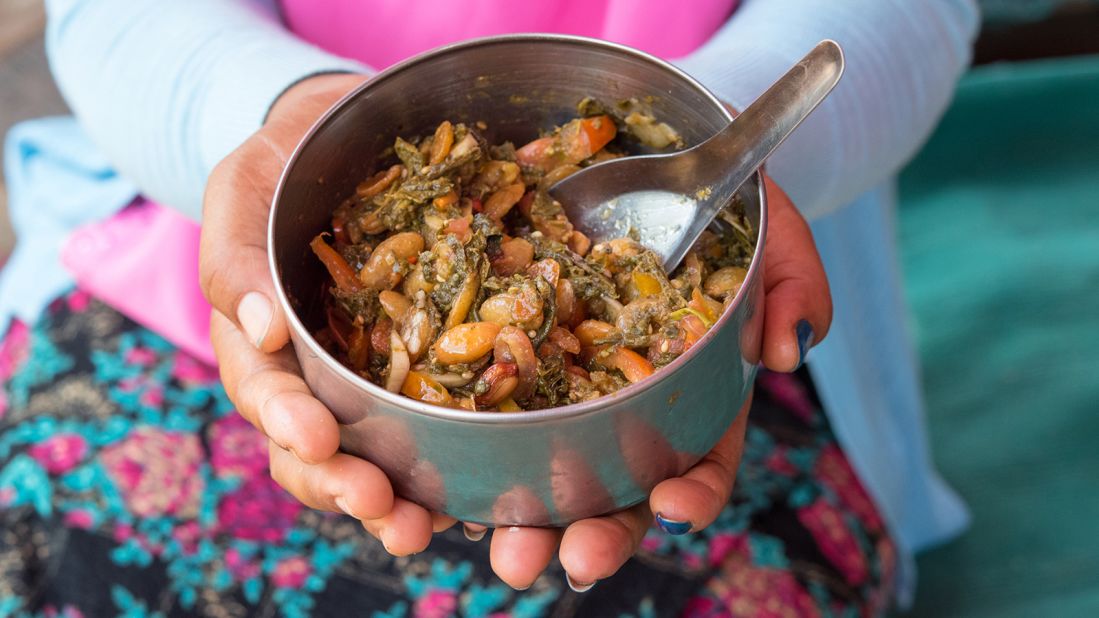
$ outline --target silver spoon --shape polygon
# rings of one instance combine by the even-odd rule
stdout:
[[[640,242],[660,255],[667,272],[673,270],[721,209],[731,201],[739,188],[836,85],[844,69],[844,57],[838,43],[825,39],[722,130],[701,144],[676,153],[620,158],[595,165],[572,174],[551,187],[550,194],[561,203],[571,222],[595,243],[624,236],[633,228],[640,236]]]

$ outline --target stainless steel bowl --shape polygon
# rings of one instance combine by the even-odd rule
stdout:
[[[673,66],[630,48],[590,39],[548,35],[513,35],[474,40],[428,52],[385,71],[342,99],[312,128],[292,155],[275,194],[269,229],[270,265],[282,307],[290,317],[292,341],[308,384],[341,422],[342,449],[375,463],[388,474],[399,494],[428,508],[466,521],[494,525],[553,526],[631,506],[645,499],[658,482],[684,472],[710,450],[736,416],[749,393],[758,364],[762,322],[761,252],[756,254],[745,283],[734,302],[701,342],[652,378],[595,401],[545,410],[516,413],[475,413],[427,405],[392,393],[355,375],[326,352],[311,335],[322,325],[321,284],[327,275],[308,247],[310,239],[328,226],[332,209],[378,166],[378,157],[395,138],[429,134],[441,120],[486,121],[488,140],[522,143],[537,136],[537,130],[568,120],[585,95],[608,101],[651,96],[654,115],[677,129],[689,146],[706,139],[731,119],[729,113],[711,93]],[[765,197],[758,174],[742,187],[740,197],[758,231],[762,248],[766,231]]]

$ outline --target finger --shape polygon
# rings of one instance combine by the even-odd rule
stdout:
[[[204,198],[202,231],[200,245],[200,280],[203,293],[216,310],[227,316],[245,332],[250,343],[257,348],[269,352],[283,347],[290,338],[285,317],[275,302],[276,297],[267,262],[266,230],[270,204],[279,175],[285,164],[287,153],[270,140],[257,133],[217,165],[209,177]]]
[[[598,581],[614,574],[636,551],[652,520],[651,512],[646,502],[624,511],[601,517],[582,520],[569,526],[562,537],[559,554],[560,561],[567,573],[570,587],[579,592],[585,591]]]
[[[433,532],[433,521],[432,514],[422,507],[402,498],[396,498],[390,511],[382,517],[362,520],[363,525],[366,530],[381,541],[387,552],[395,556],[406,556],[424,551],[430,543]]]
[[[211,337],[216,355],[220,360],[219,370],[229,398],[236,406],[240,414],[282,448],[290,451],[305,462],[316,463],[327,460],[338,450],[340,440],[338,423],[329,410],[314,397],[300,375],[297,362],[290,349],[271,354],[262,353],[249,344],[244,335],[226,318],[216,311],[211,315]]]
[[[467,539],[472,542],[478,542],[484,538],[488,530],[488,529],[485,525],[463,522],[463,533]]]
[[[432,529],[433,533],[440,533],[452,527],[457,522],[456,518],[444,514],[431,512],[432,524]]]
[[[392,487],[384,472],[369,462],[344,453],[338,453],[326,461],[316,464],[305,464],[289,452],[269,441],[269,450],[271,475],[274,480],[302,503],[315,509],[345,513],[359,520],[375,520],[389,516],[396,507]]]
[[[490,564],[497,576],[511,587],[520,590],[528,589],[550,563],[561,539],[561,531],[556,529],[520,527],[509,527],[493,530],[490,547]]]
[[[762,361],[766,367],[775,371],[790,372],[800,367],[809,348],[824,338],[828,331],[832,316],[832,304],[826,276],[808,225],[781,188],[765,176],[768,201],[769,231],[764,253],[765,318]]]
[[[711,451],[701,460],[680,477],[669,479],[658,484],[650,494],[649,504],[659,526],[666,532],[677,535],[707,527],[714,521],[728,502],[743,450],[743,443],[751,401],[750,395],[734,422]]]

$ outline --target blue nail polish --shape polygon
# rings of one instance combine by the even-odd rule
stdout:
[[[661,514],[657,514],[655,518],[658,526],[665,532],[672,535],[683,535],[690,531],[692,526],[690,522],[684,522],[665,519]]]
[[[796,327],[796,333],[799,352],[799,360],[795,370],[799,369],[804,363],[808,352],[814,341],[814,335],[812,327],[807,320],[800,320]]]

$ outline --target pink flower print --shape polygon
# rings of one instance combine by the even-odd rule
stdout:
[[[866,560],[853,534],[842,519],[842,513],[823,498],[819,498],[812,504],[798,510],[798,519],[812,534],[823,554],[840,572],[849,585],[858,586],[865,582],[868,575]]]
[[[709,547],[709,561],[711,566],[717,566],[724,562],[730,555],[741,557],[746,562],[750,560],[751,553],[748,536],[742,533],[738,534],[718,533],[711,539]]]
[[[17,320],[12,320],[7,333],[0,342],[0,381],[6,381],[16,372],[26,359],[29,345],[29,330],[25,324]]]
[[[202,530],[198,523],[194,521],[188,521],[172,529],[171,537],[180,545],[182,555],[192,555],[197,551],[198,543],[202,534]]]
[[[757,381],[777,402],[786,407],[807,424],[811,424],[815,415],[815,409],[804,386],[791,375],[763,371],[757,376]]]
[[[769,568],[757,567],[746,561],[733,560],[726,563],[721,575],[711,579],[707,586],[726,604],[727,612],[720,615],[749,616],[756,618],[819,618],[820,612],[812,598],[802,587],[790,572]]]
[[[285,588],[298,589],[304,586],[306,580],[312,573],[312,566],[306,559],[300,556],[296,556],[280,561],[276,566],[272,574],[272,581],[276,587]]]
[[[195,435],[167,431],[152,427],[142,427],[135,430],[124,440],[102,450],[101,458],[110,477],[118,487],[128,507],[133,514],[143,517],[162,515],[172,515],[182,518],[193,518],[197,513],[205,485],[198,471],[203,455],[201,444]]]
[[[73,291],[69,296],[67,300],[70,310],[77,313],[85,311],[90,304],[91,296],[87,291],[77,289]]]
[[[135,365],[146,366],[153,364],[157,359],[155,351],[148,348],[140,346],[135,346],[126,353],[125,358],[126,363]]]
[[[281,488],[267,475],[250,478],[235,491],[222,497],[218,507],[219,526],[225,532],[238,539],[271,542],[281,542],[294,522],[302,507],[300,503]]]
[[[265,437],[238,414],[232,414],[213,423],[208,431],[208,437],[211,450],[210,461],[216,475],[220,478],[231,476],[243,477],[266,476],[268,463],[268,452]]]
[[[140,403],[145,406],[155,408],[160,408],[164,401],[164,389],[159,385],[150,385],[149,388],[142,393],[139,399]]]
[[[778,446],[770,453],[765,461],[765,466],[770,470],[784,476],[792,477],[796,475],[798,471],[796,467],[791,463],[787,457],[786,447]]]
[[[8,399],[6,393],[0,389],[0,419],[3,419],[6,414],[8,407]]]
[[[87,530],[92,528],[94,524],[94,516],[88,511],[81,509],[76,509],[65,514],[64,521],[65,525],[73,528],[77,528]]]
[[[733,616],[724,608],[720,607],[716,600],[706,596],[698,596],[689,600],[683,609],[680,614],[680,618],[723,618]]]
[[[244,557],[237,548],[232,547],[227,550],[225,557],[226,568],[236,582],[243,581],[251,579],[258,576],[261,572],[260,564],[254,560],[250,560]]]
[[[216,369],[199,361],[187,354],[183,353],[178,353],[173,357],[172,376],[181,382],[191,384],[201,384],[210,383],[216,380],[218,376]]]
[[[841,503],[848,509],[853,512],[863,525],[872,533],[880,532],[884,526],[878,510],[851,467],[849,461],[836,445],[829,445],[822,450],[815,466],[814,474],[837,495]]]
[[[61,474],[73,468],[85,457],[88,451],[88,445],[85,439],[78,434],[67,433],[54,435],[43,442],[31,446],[28,450],[29,455],[51,474]]]
[[[457,607],[457,595],[452,591],[435,589],[428,592],[417,600],[413,608],[412,615],[416,618],[446,618],[454,615]]]

